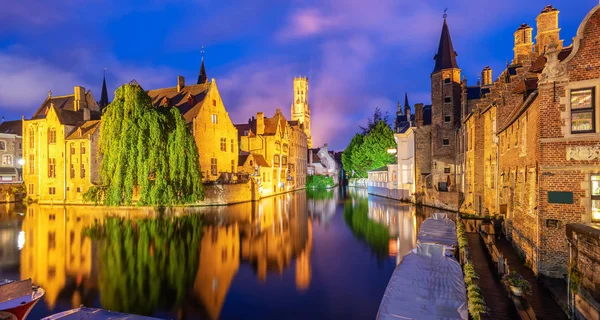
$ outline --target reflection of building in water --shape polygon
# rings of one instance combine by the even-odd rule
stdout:
[[[289,194],[261,200],[258,205],[257,214],[251,225],[244,226],[242,233],[242,246],[241,255],[243,259],[252,263],[257,273],[259,280],[266,281],[267,271],[274,271],[280,274],[289,264],[292,258],[297,256],[305,250],[308,236],[308,218],[306,208],[306,199],[304,193],[298,193],[293,196]]]
[[[315,219],[321,223],[328,225],[328,222],[332,219],[335,214],[337,203],[339,189],[335,188],[330,190],[316,192],[314,196],[307,198],[307,204],[309,216],[313,219]]]
[[[297,256],[296,261],[296,288],[301,291],[304,291],[308,289],[310,285],[312,274],[311,265],[312,243],[312,224],[310,221],[307,225],[307,241],[304,250]]]
[[[208,226],[204,227],[202,240],[199,248],[200,254],[198,269],[194,285],[194,293],[204,306],[210,318],[215,319],[219,318],[219,315],[229,289],[231,283],[239,267],[240,239],[238,223],[227,226]]]
[[[368,190],[367,188],[347,187],[346,190],[349,196],[349,197],[356,198],[367,198],[368,196]]]
[[[17,210],[12,202],[0,206],[0,271],[9,269],[18,266],[20,257],[19,252],[20,249],[23,245],[24,239],[24,235],[21,230],[21,224],[19,216],[16,215]]]
[[[416,246],[417,224],[415,213],[415,209],[413,205],[401,204],[383,198],[373,197],[369,203],[369,218],[373,220],[388,226],[388,230],[390,235],[389,246],[389,255],[396,256],[400,259]]]
[[[64,296],[62,292],[68,285],[72,290],[73,283],[77,288],[92,276],[92,253],[93,249],[91,240],[82,235],[84,228],[92,223],[92,217],[82,213],[85,209],[76,207],[46,206],[31,205],[27,209],[22,229],[25,234],[25,242],[21,254],[21,279],[31,278],[35,284],[44,288],[46,292],[44,298],[51,310],[60,294]],[[77,308],[82,302],[81,292],[74,290],[70,295],[72,306]]]

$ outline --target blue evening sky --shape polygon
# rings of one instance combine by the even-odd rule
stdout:
[[[513,33],[522,22],[535,27],[535,18],[549,0],[470,0],[440,1],[375,0],[371,1],[345,0],[306,1],[253,0],[249,1],[155,0],[17,1],[2,0],[0,12],[0,115],[7,119],[29,118],[51,90],[54,95],[72,94],[74,85],[81,85],[91,90],[99,101],[103,68],[107,68],[109,98],[119,85],[135,79],[146,89],[176,85],[176,75],[183,75],[188,83],[196,80],[200,62],[200,49],[204,44],[208,78],[215,78],[227,109],[234,123],[242,123],[260,110],[270,115],[279,107],[288,116],[292,95],[292,80],[295,75],[309,76],[313,139],[315,145],[326,143],[336,149],[343,149],[353,135],[377,107],[393,113],[399,100],[408,92],[410,103],[430,101],[429,79],[442,25],[442,12],[448,7],[448,22],[459,64],[470,84],[474,84],[482,68],[490,64],[496,78],[513,54]],[[556,0],[551,4],[560,10],[561,37],[569,46],[582,19],[597,4],[597,0]]]

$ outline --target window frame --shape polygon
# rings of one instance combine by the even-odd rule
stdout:
[[[449,138],[443,138],[442,142],[442,146],[450,146],[450,143]],[[447,142],[449,143],[445,144],[446,140]]]
[[[596,100],[596,86],[590,87],[573,88],[569,89],[569,109],[570,113],[569,117],[569,126],[571,134],[577,134],[596,133],[596,109],[597,105]],[[572,105],[572,97],[574,92],[584,91],[587,90],[591,90],[591,107],[587,108],[574,109]],[[573,115],[576,114],[586,113],[591,112],[592,129],[588,130],[573,130]]]
[[[2,166],[12,166],[14,165],[14,161],[13,156],[9,154],[5,154],[4,156],[3,154],[1,161],[2,159]],[[5,163],[5,159],[7,159],[10,161],[6,161]]]
[[[0,140],[0,151],[7,151],[7,145],[5,140]]]
[[[596,218],[594,218],[593,204],[597,201],[598,203],[598,207],[600,208],[600,179],[600,174],[591,174],[590,179],[590,202],[591,216],[592,222],[596,223],[600,223],[600,215]],[[594,194],[593,183],[594,181],[598,181],[598,185],[599,193],[596,195]],[[596,176],[598,180],[593,180]],[[599,210],[599,214],[600,213],[600,209]]]
[[[217,158],[211,158],[211,174],[212,176],[216,176],[218,172],[218,168],[217,163],[218,165]]]

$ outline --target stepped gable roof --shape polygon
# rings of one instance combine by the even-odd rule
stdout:
[[[22,135],[22,120],[14,120],[10,121],[5,121],[1,123],[0,124],[0,133],[8,134],[12,134],[20,136]]]
[[[454,50],[451,39],[447,23],[445,17],[444,20],[437,53],[434,57],[435,62],[434,73],[444,69],[458,68],[458,63],[457,65],[456,58],[457,54]]]
[[[287,121],[283,115],[281,113],[279,109],[278,110],[272,118],[264,118],[265,127],[264,132],[265,135],[273,135],[277,134],[277,130],[278,126],[278,124],[282,131],[284,131],[287,123]]]
[[[88,139],[99,129],[100,125],[100,120],[89,120],[84,122],[83,122],[79,125],[77,129],[73,131],[70,135],[67,136],[66,140],[87,139]]]
[[[530,72],[537,73],[541,73],[543,70],[545,66],[547,60],[545,56],[544,55],[540,55],[532,64],[529,70]],[[563,48],[559,53],[558,56],[559,61],[562,61],[567,58],[570,54],[573,48],[572,46],[571,46]]]
[[[71,95],[57,96],[49,96],[36,111],[31,119],[33,120],[38,119],[45,119],[50,108],[53,107],[61,124],[66,125],[75,125],[83,121],[83,111],[82,109],[75,111],[75,94],[69,94]],[[98,106],[90,90],[85,93],[85,101],[90,111],[90,115],[91,119],[100,119],[101,114]]]
[[[207,83],[186,85],[178,92],[177,87],[171,87],[155,89],[147,91],[148,95],[152,98],[153,104],[158,107],[161,106],[177,107],[185,119],[187,123],[190,123],[198,114],[211,86],[210,82]]]

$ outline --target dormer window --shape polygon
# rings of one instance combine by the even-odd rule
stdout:
[[[194,105],[195,101],[194,97],[190,94],[188,94],[187,99],[188,104],[193,105]]]
[[[169,99],[166,97],[165,96],[162,100],[160,105],[163,106],[169,106]]]

